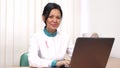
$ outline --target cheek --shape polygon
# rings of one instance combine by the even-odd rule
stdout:
[[[58,20],[59,25],[60,24],[62,20],[60,20],[62,19]]]
[[[50,24],[50,20],[48,20],[50,19],[46,20],[46,24]]]

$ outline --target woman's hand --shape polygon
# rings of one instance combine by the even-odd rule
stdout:
[[[70,62],[69,60],[60,60],[62,61],[57,61],[56,66],[60,67],[61,66],[69,66]]]

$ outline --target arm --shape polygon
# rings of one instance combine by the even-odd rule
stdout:
[[[64,60],[58,60],[56,64],[56,66],[66,66],[64,67],[69,66],[72,54],[74,46],[70,40],[69,42],[69,37],[67,36],[63,36],[66,37],[65,40],[66,41],[65,44],[67,49],[66,50],[66,57],[65,55]]]
[[[56,66],[63,66],[68,67],[70,63],[73,51],[74,47],[74,46],[71,42],[68,46],[67,51],[67,53],[65,57],[64,56],[64,60],[57,61]]]
[[[33,36],[30,40],[30,45],[28,58],[29,62],[29,65],[32,67],[49,67],[51,64],[53,60],[50,60],[41,58],[38,56],[39,46],[38,47],[36,36]]]
[[[67,53],[70,60],[71,58],[73,53],[74,47],[74,45],[72,41],[70,40],[68,44]]]

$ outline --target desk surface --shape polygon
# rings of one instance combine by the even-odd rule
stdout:
[[[36,67],[7,67],[10,68],[38,68]],[[38,67],[41,68],[59,68],[57,67]]]
[[[120,58],[109,58],[106,68],[120,68]],[[31,68],[29,67],[7,67],[10,68]],[[45,68],[44,66],[43,68]]]
[[[67,67],[62,66],[60,67],[7,67],[10,68],[69,68]]]

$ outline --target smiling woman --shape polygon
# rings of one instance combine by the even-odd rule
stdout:
[[[0,0],[0,68],[15,67],[17,66],[18,67],[20,63],[19,62],[21,54],[22,54],[28,51],[29,45],[29,39],[32,34],[33,36],[33,33],[38,32],[44,29],[44,25],[45,25],[42,20],[42,11],[45,5],[49,2],[54,2],[60,4],[62,8],[64,13],[64,17],[59,17],[56,15],[49,16],[49,18],[56,18],[55,20],[60,18],[61,23],[60,21],[59,23],[61,24],[52,23],[49,25],[52,25],[52,29],[54,26],[54,28],[58,27],[57,30],[58,31],[62,32],[66,32],[66,33],[71,35],[72,39],[76,33],[77,34],[78,34],[80,29],[79,30],[80,14],[80,9],[77,8],[80,8],[80,0],[45,0]],[[48,41],[46,39],[45,44],[49,45],[48,46],[48,49],[50,45]],[[55,33],[51,34],[50,35],[50,36],[54,36],[57,34]],[[47,35],[49,35],[50,34],[45,30],[46,33],[48,33]],[[56,33],[58,34],[60,32]]]
[[[44,9],[42,16],[43,14],[42,18],[43,16],[43,21],[44,21],[46,25],[46,29],[51,33],[54,33],[56,31],[60,24],[62,16],[62,11],[60,6],[56,4],[48,3]],[[58,6],[58,7],[57,8],[57,6]]]
[[[72,43],[71,45],[69,38],[69,35],[65,33],[64,34],[57,30],[57,29],[59,26],[61,22],[62,18],[62,10],[60,6],[56,3],[48,3],[45,7],[43,11],[42,17],[45,24],[45,26],[43,30],[34,34],[31,39],[30,41],[30,45],[28,57],[30,66],[33,67],[45,67],[62,66],[69,65],[70,61],[65,59],[65,55],[67,54],[71,57],[72,56],[73,48],[74,47]]]

